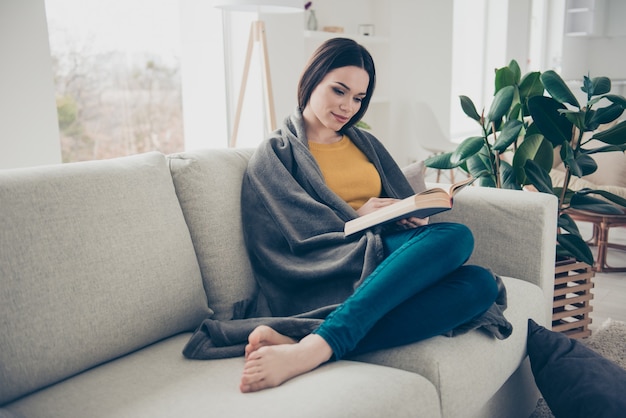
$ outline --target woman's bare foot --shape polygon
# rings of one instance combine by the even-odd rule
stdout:
[[[295,344],[266,345],[250,353],[246,360],[240,386],[240,391],[245,393],[259,391],[266,388],[276,387],[288,380],[301,374],[311,371],[330,359],[332,355],[332,351],[329,345],[320,335],[310,334]]]
[[[245,348],[245,358],[247,359],[250,354],[263,346],[267,346],[285,344],[293,344],[298,341],[279,333],[270,327],[265,325],[260,325],[251,332],[248,338],[248,343]]]

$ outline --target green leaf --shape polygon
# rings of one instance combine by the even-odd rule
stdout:
[[[604,96],[603,97],[609,100],[614,103],[618,104],[625,108],[626,108],[626,99],[622,96],[612,94],[608,94]]]
[[[554,154],[552,145],[541,135],[533,135],[535,136],[526,137],[519,146],[513,158],[513,167],[516,173],[516,177],[521,184],[527,184],[525,169],[527,161],[532,161],[546,172],[549,172],[552,167]]]
[[[504,124],[499,136],[493,146],[494,151],[502,152],[506,150],[518,137],[520,133],[523,126],[523,124],[520,120],[511,119]]]
[[[509,86],[514,86],[516,83],[515,75],[513,71],[508,67],[503,67],[496,70],[495,77],[495,92],[499,91],[503,88]]]
[[[516,60],[512,59],[509,64],[508,66],[509,68],[512,72],[514,76],[514,80],[515,84],[519,84],[520,83],[521,75],[521,70]]]
[[[556,100],[561,103],[568,103],[580,109],[579,103],[574,95],[566,84],[558,74],[552,70],[548,70],[541,74],[541,80],[547,92]]]
[[[601,196],[608,200],[624,207],[626,207],[626,199],[618,195],[616,195],[607,191],[603,190],[588,189],[584,189],[577,192],[577,194],[596,194]]]
[[[589,155],[597,153],[614,152],[622,152],[626,151],[626,144],[621,144],[619,145],[606,145],[599,147],[591,149],[582,149],[581,147],[581,152]]]
[[[505,161],[501,161],[500,168],[501,188],[506,189],[521,190],[520,182],[517,181],[515,173],[512,166]]]
[[[576,159],[574,158],[575,159],[562,160],[564,161],[564,165],[570,170],[571,174],[575,176],[580,178],[583,177],[583,172]]]
[[[612,145],[620,145],[626,143],[626,121],[623,121],[618,124],[604,131],[595,133],[591,139],[596,139],[604,143]]]
[[[560,149],[560,156],[564,166],[569,168],[571,164],[576,164],[576,162],[574,152],[569,142],[563,142]]]
[[[559,146],[565,141],[569,142],[571,138],[573,129],[573,124],[558,111],[566,109],[564,105],[552,98],[543,96],[536,96],[529,99],[529,111],[533,119],[534,124],[544,136],[548,140],[552,143],[553,147]]]
[[[495,179],[493,177],[493,170],[490,162],[488,158],[484,155],[478,153],[471,157],[466,160],[468,171],[472,177],[478,178],[477,185],[484,187],[496,187]]]
[[[590,124],[596,125],[596,128],[589,127],[590,130],[595,130],[597,127],[597,125],[605,124],[611,122],[612,122],[622,115],[624,108],[618,104],[613,103],[610,105],[602,108],[596,109],[591,119]]]
[[[463,161],[475,155],[482,149],[485,144],[484,138],[479,136],[466,138],[463,142],[461,142],[455,151],[453,151],[449,161],[453,164],[458,165]]]
[[[559,216],[558,221],[558,227],[570,233],[580,236],[580,232],[575,222],[571,216],[564,212]]]
[[[538,128],[534,123],[532,123],[526,128],[526,132],[525,136],[529,136],[537,134],[541,134],[541,133]]]
[[[483,187],[496,188],[497,186],[496,181],[493,176],[484,172],[486,174],[478,178],[476,182],[479,187]]]
[[[594,212],[601,214],[610,214],[620,215],[624,213],[620,208],[604,200],[590,196],[586,193],[584,193],[578,192],[574,193],[570,201],[570,207],[574,209],[583,210]]]
[[[469,174],[475,179],[479,179],[487,177],[491,177],[491,173],[487,170],[484,170],[480,171],[475,171],[474,174]],[[468,171],[467,171],[468,173],[470,172]],[[474,183],[474,181],[471,182]]]
[[[594,260],[593,255],[588,245],[581,237],[574,234],[557,234],[557,241],[563,248],[569,254],[578,260],[586,263],[590,265],[594,265]]]
[[[579,129],[583,131],[587,131],[585,123],[586,116],[590,113],[588,112],[584,112],[576,110],[577,111],[571,110],[567,110],[559,109],[559,113],[565,117],[568,121],[574,125]]]
[[[597,103],[601,101],[604,97],[605,96],[597,96],[593,98],[589,100],[588,100],[587,104],[587,108],[588,108],[595,105]]]
[[[530,97],[543,95],[544,91],[544,87],[542,83],[540,78],[541,74],[540,72],[530,72],[524,76],[519,85],[520,98],[524,103]]]
[[[610,92],[611,88],[611,80],[607,77],[596,77],[590,80],[591,88],[589,88],[583,85],[582,90],[587,93],[588,93],[588,97],[596,96],[606,94]]]
[[[516,104],[512,106],[507,117],[508,120],[519,119],[521,119],[520,114],[522,110],[522,107],[520,103],[516,103]]]
[[[524,167],[524,172],[527,179],[526,184],[532,184],[538,191],[543,193],[554,194],[552,186],[552,182],[548,172],[539,165],[530,159],[525,161]]]
[[[570,200],[574,193],[574,192],[569,189],[566,189],[566,191],[562,202],[561,202],[563,206],[569,206],[569,204]],[[560,186],[556,186],[556,184],[553,188],[553,194],[558,197],[560,198],[563,193],[562,194],[563,188]]]
[[[437,154],[429,157],[424,160],[424,165],[431,168],[438,169],[453,169],[457,166],[451,163],[450,159],[452,152],[447,153]]]
[[[593,94],[593,86],[591,80],[588,76],[583,76],[583,82],[581,88],[583,92],[587,93],[587,99],[588,101],[592,98]]]
[[[465,114],[472,119],[473,119],[480,123],[481,122],[481,118],[476,109],[474,104],[470,98],[466,96],[462,95],[461,94],[460,99],[461,106]]]
[[[511,106],[514,94],[514,86],[506,86],[499,90],[495,95],[489,111],[488,116],[489,121],[494,122],[500,120],[503,116],[507,114]]]
[[[576,157],[576,162],[582,174],[581,177],[589,175],[597,171],[598,166],[596,162],[593,158],[586,154],[581,154]]]

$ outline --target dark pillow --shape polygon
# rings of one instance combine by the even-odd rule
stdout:
[[[551,411],[558,418],[580,418],[601,417],[612,418],[624,416],[626,409],[626,371],[613,362],[603,357],[579,341],[569,338],[564,334],[551,331],[529,319],[527,349],[535,381]]]

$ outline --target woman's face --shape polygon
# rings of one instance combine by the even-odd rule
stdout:
[[[369,75],[364,69],[354,66],[347,66],[334,69],[327,74],[311,93],[310,99],[303,112],[304,117],[310,128],[317,129],[322,129],[326,128],[336,132],[340,130],[359,110],[369,84]]]

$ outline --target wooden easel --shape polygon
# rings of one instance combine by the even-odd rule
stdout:
[[[251,25],[248,46],[245,61],[242,79],[234,121],[233,129],[229,144],[230,147],[235,147],[236,143],[247,82],[249,74],[250,64],[253,49],[256,44],[260,44],[261,52],[262,68],[265,96],[264,94],[267,124],[271,132],[276,129],[275,112],[270,73],[267,45],[265,30],[265,26],[263,21],[254,21]]]

